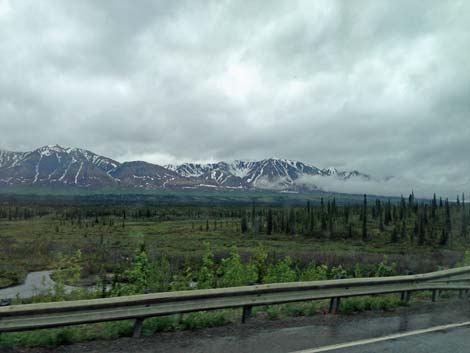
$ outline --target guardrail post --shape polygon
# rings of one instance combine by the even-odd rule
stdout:
[[[331,313],[335,313],[339,312],[340,306],[340,297],[335,297],[330,299],[330,303],[328,312]]]
[[[331,313],[332,313],[334,307],[335,301],[336,298],[331,298],[330,301],[328,312]]]
[[[135,338],[140,338],[142,331],[144,320],[143,318],[139,318],[135,319],[133,330],[133,334],[132,337]]]
[[[411,292],[409,291],[405,291],[401,292],[401,295],[400,300],[405,302],[408,303],[410,299],[411,295]]]
[[[437,298],[437,290],[433,290],[432,293],[432,302],[435,302]]]
[[[336,299],[335,308],[335,313],[339,313],[340,311],[340,305],[341,297],[339,297]]]
[[[463,290],[459,290],[459,299],[462,299],[463,297]]]
[[[245,323],[252,315],[252,306],[243,306],[242,319],[242,323]]]

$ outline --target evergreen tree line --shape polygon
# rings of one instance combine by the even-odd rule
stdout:
[[[413,193],[407,199],[402,196],[399,202],[384,201],[376,198],[374,203],[368,202],[367,195],[364,195],[362,204],[344,205],[337,205],[335,198],[326,201],[322,198],[319,205],[313,206],[308,201],[304,207],[269,208],[252,206],[251,210],[245,209],[240,218],[240,233],[270,234],[280,234],[301,235],[327,239],[332,238],[361,239],[365,242],[372,241],[374,237],[388,235],[392,244],[407,241],[422,245],[426,244],[444,246],[452,244],[452,240],[466,241],[469,227],[470,209],[465,203],[465,196],[453,203],[448,200],[438,199],[435,194],[431,202],[418,202]]]

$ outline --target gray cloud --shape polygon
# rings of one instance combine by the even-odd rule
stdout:
[[[119,160],[144,159],[161,164],[178,161],[278,157],[297,159],[322,167],[331,165],[346,169],[357,169],[378,177],[393,175],[405,186],[428,192],[434,191],[453,196],[469,185],[470,165],[468,161],[470,133],[470,72],[468,68],[470,5],[467,1],[256,1],[252,2],[224,1],[146,1],[134,2],[96,1],[65,2],[57,0],[39,3],[25,1],[0,0],[0,149],[27,150],[46,144],[59,144],[84,147]]]

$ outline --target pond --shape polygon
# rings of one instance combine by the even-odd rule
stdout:
[[[19,297],[22,298],[29,298],[46,292],[53,289],[55,282],[52,280],[51,275],[53,271],[41,271],[31,272],[27,275],[23,284],[18,285],[2,289],[0,289],[0,299],[6,299]],[[69,286],[65,286],[65,291],[68,292],[72,291],[76,287]]]

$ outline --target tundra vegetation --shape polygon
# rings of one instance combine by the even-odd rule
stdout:
[[[294,205],[220,204],[216,206],[192,205],[90,204],[6,202],[0,205],[0,286],[7,286],[21,282],[28,271],[54,269],[55,287],[32,298],[15,298],[14,303],[70,300],[168,291],[239,286],[257,283],[272,283],[358,277],[387,276],[412,272],[426,272],[470,262],[467,254],[469,207],[459,199],[453,203],[435,197],[430,201],[417,201],[412,194],[407,198],[392,201],[363,197],[362,202],[351,203],[339,202],[333,197]],[[0,335],[0,348],[6,349],[21,346],[48,346],[77,341],[131,335],[133,322],[124,321],[59,329]],[[221,310],[149,319],[145,321],[144,334],[218,325],[239,320],[240,310]],[[324,300],[255,308],[254,315],[273,319],[287,315],[314,315],[329,305]],[[340,309],[345,313],[374,309],[389,309],[404,304],[397,295],[342,300]],[[65,285],[95,285],[93,293],[80,288],[66,294]],[[429,294],[425,293],[413,299],[418,301]]]

